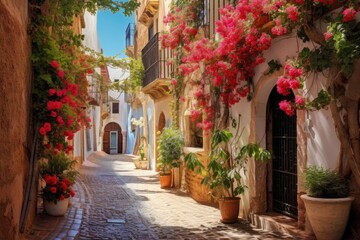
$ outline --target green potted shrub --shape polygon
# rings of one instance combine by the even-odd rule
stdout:
[[[64,152],[61,152],[57,154],[49,154],[44,157],[40,162],[40,168],[39,166],[40,175],[43,180],[42,196],[44,201],[44,207],[47,214],[54,216],[61,216],[65,214],[69,203],[69,198],[74,196],[75,194],[72,188],[75,182],[75,177],[79,174],[74,168],[76,161],[69,158]]]
[[[347,223],[352,201],[354,200],[354,197],[349,197],[349,192],[348,183],[344,177],[335,171],[327,170],[318,166],[309,166],[304,172],[304,182],[307,190],[307,194],[301,196],[301,198],[304,202],[307,215],[317,239],[322,240],[337,240],[341,239]]]
[[[244,173],[246,164],[249,158],[253,158],[254,160],[266,162],[271,158],[271,154],[267,150],[262,148],[257,144],[248,144],[241,147],[239,145],[239,141],[233,140],[233,134],[227,130],[215,130],[211,139],[211,148],[210,157],[205,176],[202,182],[210,187],[212,196],[218,199],[220,211],[222,217],[221,222],[226,223],[234,223],[238,221],[239,207],[240,199],[238,196],[244,193],[246,186],[243,184],[241,174]]]
[[[183,154],[184,141],[181,132],[173,127],[164,128],[158,140],[158,163],[157,165],[160,171],[160,184],[162,188],[169,187],[171,186],[171,173],[172,169],[181,165],[181,157]]]

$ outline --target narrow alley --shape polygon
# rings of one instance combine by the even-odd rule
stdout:
[[[77,195],[71,200],[71,204],[65,216],[56,218],[40,214],[34,227],[29,239],[152,239],[297,239],[290,236],[276,234],[255,229],[245,222],[241,221],[237,224],[226,225],[221,223],[218,209],[209,206],[201,205],[180,191],[160,189],[157,173],[134,169],[134,165],[130,155],[108,155],[102,152],[96,152],[83,165],[80,169],[80,176],[76,184]]]

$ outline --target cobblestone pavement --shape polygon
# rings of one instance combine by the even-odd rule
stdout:
[[[198,203],[184,193],[173,189],[167,190],[160,188],[158,173],[148,170],[135,170],[131,155],[108,155],[101,152],[97,152],[89,157],[80,168],[80,176],[75,183],[76,196],[72,198],[70,206],[65,216],[61,217],[50,217],[43,213],[37,216],[34,226],[29,232],[25,239],[34,240],[64,239],[68,240],[75,239],[137,239],[141,240],[164,239],[224,239],[301,239],[288,235],[283,235],[264,231],[256,229],[244,221],[234,224],[226,225],[219,222],[220,214],[218,209]]]
[[[122,155],[108,155],[99,152],[91,156],[81,169],[80,183],[85,193],[86,202],[82,203],[83,216],[78,239],[296,239],[287,235],[280,235],[255,229],[245,222],[229,225],[222,224],[219,220],[219,210],[213,207],[201,205],[185,194],[174,190],[165,190],[160,188],[157,174],[152,171],[135,170],[130,156]]]

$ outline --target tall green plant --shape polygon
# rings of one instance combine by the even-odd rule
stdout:
[[[158,154],[159,152],[158,166],[162,173],[169,173],[172,167],[179,167],[181,164],[181,157],[183,154],[184,140],[180,130],[173,127],[165,128],[161,134],[158,140]]]
[[[262,148],[257,144],[250,143],[245,145],[240,148],[239,152],[235,153],[227,148],[236,149],[236,146],[228,146],[234,144],[238,144],[237,141],[230,142],[234,137],[230,131],[226,130],[216,130],[212,136],[211,143],[210,161],[207,167],[207,174],[201,183],[208,185],[212,191],[213,196],[224,197],[234,197],[244,193],[246,186],[242,181],[242,176],[241,178],[242,171],[245,171],[246,164],[249,158],[252,158],[256,161],[266,162],[270,160],[271,156],[270,152]]]

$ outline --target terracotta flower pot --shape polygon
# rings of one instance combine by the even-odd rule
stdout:
[[[60,200],[55,204],[54,202],[50,201],[44,201],[44,207],[47,214],[51,216],[62,216],[66,213],[68,206],[69,202],[69,198],[65,198],[64,200]]]
[[[167,188],[171,187],[171,174],[167,174],[165,175],[160,175],[160,184],[161,188]]]
[[[330,198],[317,198],[311,197],[307,195],[301,195],[301,199],[304,201],[306,212],[314,232],[318,240],[339,240],[341,239],[347,224],[349,214],[352,201],[354,200],[354,197],[338,198],[328,199]]]
[[[240,198],[238,197],[227,197],[229,198],[225,198],[219,199],[219,206],[222,219],[220,221],[227,224],[230,223],[234,223],[238,222],[239,208]]]

